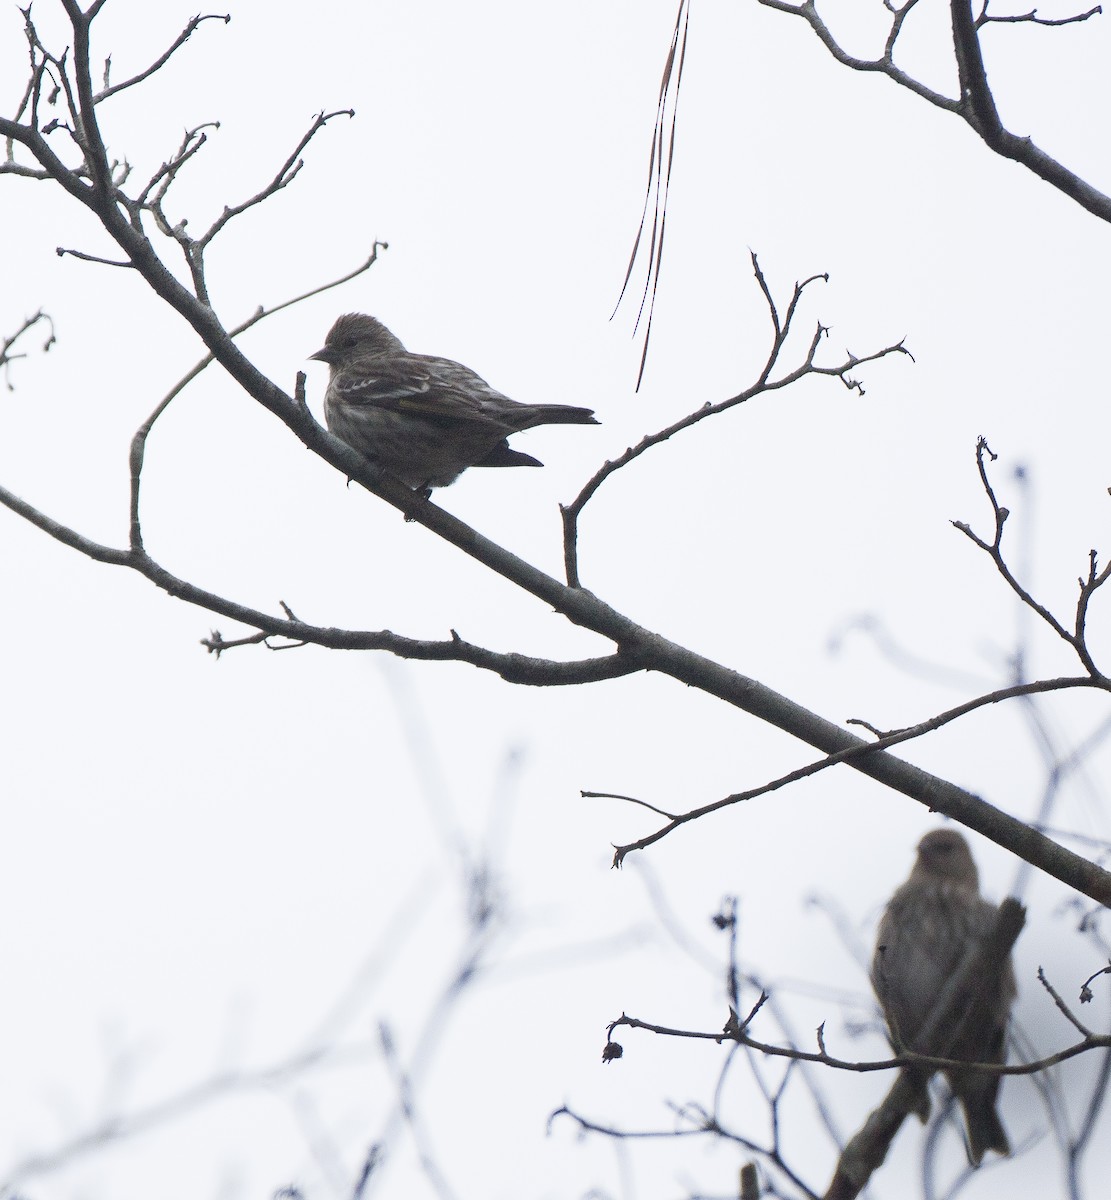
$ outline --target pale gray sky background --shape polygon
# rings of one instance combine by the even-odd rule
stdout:
[[[653,347],[639,396],[630,308],[609,321],[640,211],[655,99],[676,1],[295,4],[241,0],[229,26],[209,22],[149,85],[104,105],[109,146],[145,178],[199,122],[222,122],[176,186],[170,210],[198,228],[269,179],[319,109],[355,108],[316,137],[296,183],[230,227],[209,257],[214,303],[226,325],[348,270],[381,238],[391,245],[369,274],[252,329],[241,345],[283,387],[303,368],[318,415],[326,371],[306,362],[339,311],[373,311],[414,350],[457,357],[515,399],[592,405],[601,427],[538,430],[519,439],[544,471],[471,472],[436,501],[532,562],[560,573],[559,510],[603,460],[680,414],[746,387],[766,352],[769,327],[747,258],[754,249],[778,299],[816,272],[802,324],[831,326],[829,354],[865,353],[905,336],[913,355],[861,369],[863,399],[829,379],[761,398],[658,449],[607,483],[587,511],[580,540],[583,584],[637,620],[772,686],[829,718],[901,726],[1003,682],[1017,631],[1026,630],[1032,674],[1074,671],[1061,647],[1022,619],[988,561],[948,521],[989,528],[972,452],[988,436],[1017,557],[1043,599],[1067,615],[1091,545],[1111,553],[1105,351],[1111,230],[1017,166],[993,157],[965,126],[883,81],[840,69],[799,23],[742,0],[694,0]],[[262,1197],[292,1183],[312,1200],[345,1194],[397,1097],[376,1040],[386,1020],[408,1065],[461,944],[458,846],[493,852],[509,915],[483,977],[440,1029],[416,1095],[437,1161],[457,1197],[730,1195],[743,1154],[705,1142],[613,1147],[544,1121],[560,1103],[629,1129],[670,1127],[669,1102],[708,1101],[725,1050],[624,1032],[625,1061],[601,1066],[605,1024],[623,1012],[671,1025],[714,1030],[726,1017],[720,977],[677,947],[656,919],[641,864],[651,871],[692,942],[723,964],[726,946],[707,921],[726,893],[741,895],[743,965],[771,981],[802,981],[867,999],[867,979],[807,897],[834,896],[864,942],[932,816],[852,773],[833,773],[682,830],[616,873],[610,849],[656,827],[644,809],[578,798],[581,789],[617,791],[679,809],[755,785],[813,757],[786,737],[666,680],[639,677],[579,690],[523,690],[469,668],[320,651],[241,649],[215,663],[197,643],[219,622],[116,570],[91,564],[9,515],[0,517],[4,588],[1,913],[0,1176],[30,1200]],[[212,368],[173,405],[148,444],[143,513],[149,550],[177,574],[245,603],[331,625],[467,640],[534,654],[587,656],[599,645],[341,478]],[[42,305],[56,320],[57,346],[16,365],[0,407],[0,482],[95,539],[124,543],[130,434],[201,352],[194,334],[128,273],[55,256],[56,245],[110,255],[105,236],[52,186],[5,178],[3,331]],[[1107,191],[1107,20],[1057,30],[993,29],[989,65],[1003,119]],[[1037,810],[1045,775],[1031,724],[1015,706],[981,714],[909,749],[906,756],[1024,818]],[[1040,964],[1068,996],[1102,961],[1061,911],[1063,889],[1038,878],[1018,954],[1021,1026],[1042,1052],[1071,1038],[1033,977]],[[297,1054],[349,994],[333,1033],[351,1060],[222,1098],[116,1145],[26,1170],[115,1114],[136,1114],[226,1072],[261,1070]],[[194,9],[111,0],[94,30],[119,79],[156,57]],[[1045,1135],[1021,1160],[981,1172],[963,1196],[1063,1195],[1058,1154]],[[820,1190],[836,1156],[801,1088],[787,1105],[785,1157]],[[802,1038],[825,1019],[828,1048],[847,1057],[882,1056],[881,1037],[851,1038],[835,998],[784,991]],[[1105,752],[1068,784],[1054,823],[1106,837]],[[824,1074],[820,1079],[843,1134],[857,1128],[888,1079]],[[1061,749],[1070,750],[1106,717],[1098,697],[1067,697],[1040,705]],[[948,673],[912,676],[859,633],[830,644],[860,614],[875,614],[905,649]],[[916,1195],[920,1129],[906,1127],[874,1196]],[[434,1195],[405,1136],[376,1184],[380,1196]],[[938,87],[946,4],[922,4],[912,61]],[[1029,1081],[1007,1081],[1002,1114],[1017,1145],[1046,1124]],[[17,8],[0,22],[5,108],[14,108],[27,64]],[[764,1139],[762,1105],[738,1063],[727,1107],[737,1128]],[[986,894],[1006,895],[1017,864],[977,839]],[[1108,1168],[1106,1129],[1088,1163],[1090,1197]],[[66,42],[53,2],[34,8],[43,36]],[[1089,638],[1104,651],[1109,635],[1097,600]],[[1100,981],[1091,1023],[1106,1026],[1108,987]],[[1065,1068],[1063,1087],[1090,1076],[1095,1061]],[[1031,473],[1025,500],[1011,478],[1018,463]]]

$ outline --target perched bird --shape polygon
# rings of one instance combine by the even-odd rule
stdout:
[[[959,1012],[973,1009],[955,1043],[946,1028],[939,1029],[928,1044],[919,1044],[919,1034],[943,985],[958,967],[966,953],[991,927],[999,910],[980,896],[977,870],[966,840],[957,830],[941,828],[924,835],[918,846],[916,862],[907,880],[894,893],[880,922],[870,977],[896,1047],[957,1060],[1002,1064],[1005,1060],[1005,1030],[1016,987],[1010,959],[997,977],[977,979],[975,989],[961,997]],[[1009,1154],[1009,1141],[994,1106],[1001,1079],[998,1074],[952,1070],[945,1072],[950,1087],[964,1110],[970,1163],[978,1166],[987,1150]],[[916,1111],[924,1122],[931,1109],[924,1082]]]
[[[448,486],[468,467],[542,466],[537,459],[509,447],[506,435],[548,423],[598,424],[590,409],[558,404],[534,405],[518,403],[494,389],[473,371],[452,360],[409,353],[398,338],[375,318],[364,314],[347,314],[338,318],[328,333],[324,348],[309,357],[331,366],[324,406],[327,425],[333,434],[415,490]]]

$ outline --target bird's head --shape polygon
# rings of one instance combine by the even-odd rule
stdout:
[[[979,887],[978,872],[966,839],[956,829],[942,828],[927,833],[919,843],[914,873],[925,875],[935,879],[948,880],[971,888],[977,891]]]
[[[331,365],[339,365],[356,358],[400,352],[404,352],[404,346],[379,320],[366,314],[353,313],[340,316],[329,331],[322,349],[309,356],[312,360],[321,361]]]

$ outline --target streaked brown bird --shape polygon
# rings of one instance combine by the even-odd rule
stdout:
[[[873,987],[886,1017],[893,1043],[926,1054],[965,1061],[1002,1064],[1005,1060],[1005,1031],[1016,988],[1011,960],[997,978],[978,978],[976,990],[962,997],[959,1010],[974,1009],[954,1044],[943,1028],[923,1046],[918,1036],[943,985],[958,967],[966,953],[993,925],[998,909],[980,896],[977,869],[965,838],[954,829],[942,828],[927,833],[918,844],[917,859],[908,878],[894,893],[880,922],[871,974]],[[1001,1077],[995,1073],[945,1071],[947,1082],[964,1110],[970,1163],[978,1166],[988,1149],[1006,1155],[1011,1148],[995,1107]],[[924,1122],[929,1116],[930,1103],[924,1082],[916,1111]]]
[[[498,392],[472,370],[449,359],[409,353],[398,338],[374,317],[358,313],[340,316],[327,335],[324,348],[309,357],[329,364],[330,374],[324,405],[327,426],[337,437],[412,488],[428,489],[450,485],[467,467],[543,466],[536,458],[508,447],[507,435],[548,423],[598,424],[590,409],[560,404],[532,405],[519,403]]]

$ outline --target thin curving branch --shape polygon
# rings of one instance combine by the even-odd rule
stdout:
[[[891,731],[882,731],[868,722],[854,718],[845,723],[866,727],[878,739],[873,743],[863,743],[858,747],[824,756],[756,787],[726,796],[680,813],[671,813],[642,799],[604,792],[582,791],[581,797],[618,799],[638,804],[667,818],[666,825],[631,843],[615,846],[612,866],[621,867],[630,853],[648,848],[683,826],[717,811],[764,796],[836,766],[852,764],[853,758],[870,750],[883,750],[919,738],[984,707],[1008,700],[1032,695],[1079,689],[1111,690],[1111,680],[1079,676],[1036,681],[1003,688],[972,699],[914,725]]]
[[[230,14],[206,14],[192,17],[183,30],[163,54],[142,71],[117,84],[110,84],[111,59],[106,60],[103,76],[103,87],[94,97],[94,103],[99,104],[110,97],[141,83],[163,68],[177,51],[186,43],[201,24],[211,20],[223,21],[227,25],[231,19]],[[95,10],[89,14],[95,17]]]
[[[986,6],[976,21],[977,28],[989,23],[1008,24],[1026,23],[1050,27],[1061,26],[1083,22],[1094,16],[1102,14],[1102,6],[1098,5],[1084,12],[1060,18],[1047,18],[1039,16],[1036,8],[1024,14],[996,15],[988,13]]]
[[[133,549],[142,550],[143,542],[140,518],[140,486],[146,443],[155,423],[177,396],[216,359],[210,352],[202,359],[173,386],[133,436],[129,456],[130,478],[130,543]],[[270,316],[345,284],[367,271],[376,263],[379,249],[388,249],[388,243],[375,241],[368,257],[347,273],[269,307],[260,306],[252,316],[228,332],[228,338],[233,339]],[[311,420],[304,399],[304,375],[298,377],[295,402],[306,418]],[[257,639],[249,639],[235,644],[247,644]],[[231,643],[224,643],[224,649],[230,648]]]
[[[194,244],[194,253],[200,258],[213,240],[229,221],[263,202],[287,186],[296,178],[303,166],[302,153],[318,132],[330,121],[338,116],[355,117],[353,108],[329,112],[320,112],[314,118],[309,128],[302,136],[293,150],[270,181],[254,195],[233,206],[226,206],[221,214]]]
[[[43,353],[48,353],[56,339],[52,320],[44,310],[39,309],[36,313],[25,319],[12,335],[0,338],[0,365],[3,369],[7,391],[14,391],[10,370],[13,362],[27,357],[27,351],[13,349],[40,322],[45,323],[49,332],[41,348]]]

